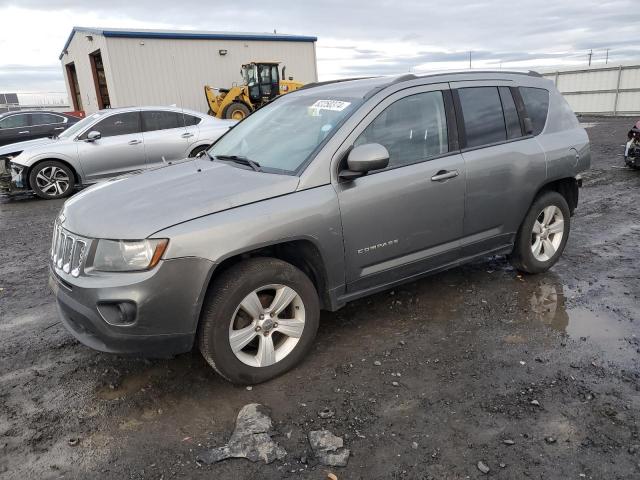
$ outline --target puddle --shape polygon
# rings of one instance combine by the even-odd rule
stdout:
[[[538,321],[551,328],[562,333],[575,340],[589,342],[602,351],[612,354],[631,345],[630,339],[635,338],[634,323],[628,319],[620,317],[611,312],[604,312],[594,311],[584,307],[575,307],[565,308],[565,288],[561,285],[542,283],[532,293],[529,300],[530,310]]]

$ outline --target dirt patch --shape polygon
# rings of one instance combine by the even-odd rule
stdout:
[[[330,470],[340,478],[387,479],[414,478],[460,479],[485,477],[478,467],[480,461],[494,478],[555,478],[628,479],[640,477],[640,301],[640,280],[638,254],[640,172],[623,169],[622,146],[631,121],[627,118],[588,118],[594,166],[587,174],[565,254],[553,271],[537,276],[519,276],[502,257],[493,257],[352,303],[337,313],[324,313],[315,349],[302,365],[281,378],[248,390],[225,383],[194,352],[169,360],[148,360],[97,353],[78,344],[58,322],[54,301],[47,287],[47,259],[53,220],[62,203],[24,198],[14,200],[0,199],[0,438],[0,478],[8,478],[297,478],[324,479]],[[274,440],[289,453],[284,460],[265,465],[233,458],[208,466],[196,462],[198,452],[227,443],[240,408],[251,402],[270,407]],[[346,468],[320,466],[308,442],[309,431],[328,430],[342,438],[351,455]]]

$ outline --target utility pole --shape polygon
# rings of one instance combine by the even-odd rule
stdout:
[[[608,49],[607,47],[606,52],[605,64],[608,64],[609,48]]]
[[[469,69],[473,68],[472,67],[472,51],[469,51]]]
[[[588,65],[591,66],[591,63],[593,52],[591,48],[590,51],[588,55]]]

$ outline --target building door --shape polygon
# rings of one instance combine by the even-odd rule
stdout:
[[[68,82],[72,100],[74,111],[82,111],[83,109],[81,96],[79,86],[76,69],[73,62],[66,65],[67,77]]]
[[[105,73],[100,50],[97,50],[90,54],[90,59],[92,71],[98,104],[99,109],[111,108]]]

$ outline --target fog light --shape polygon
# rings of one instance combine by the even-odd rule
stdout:
[[[97,307],[100,314],[106,323],[115,326],[124,326],[133,324],[135,322],[137,315],[137,308],[135,302],[123,301],[121,302],[103,302],[98,304]]]

